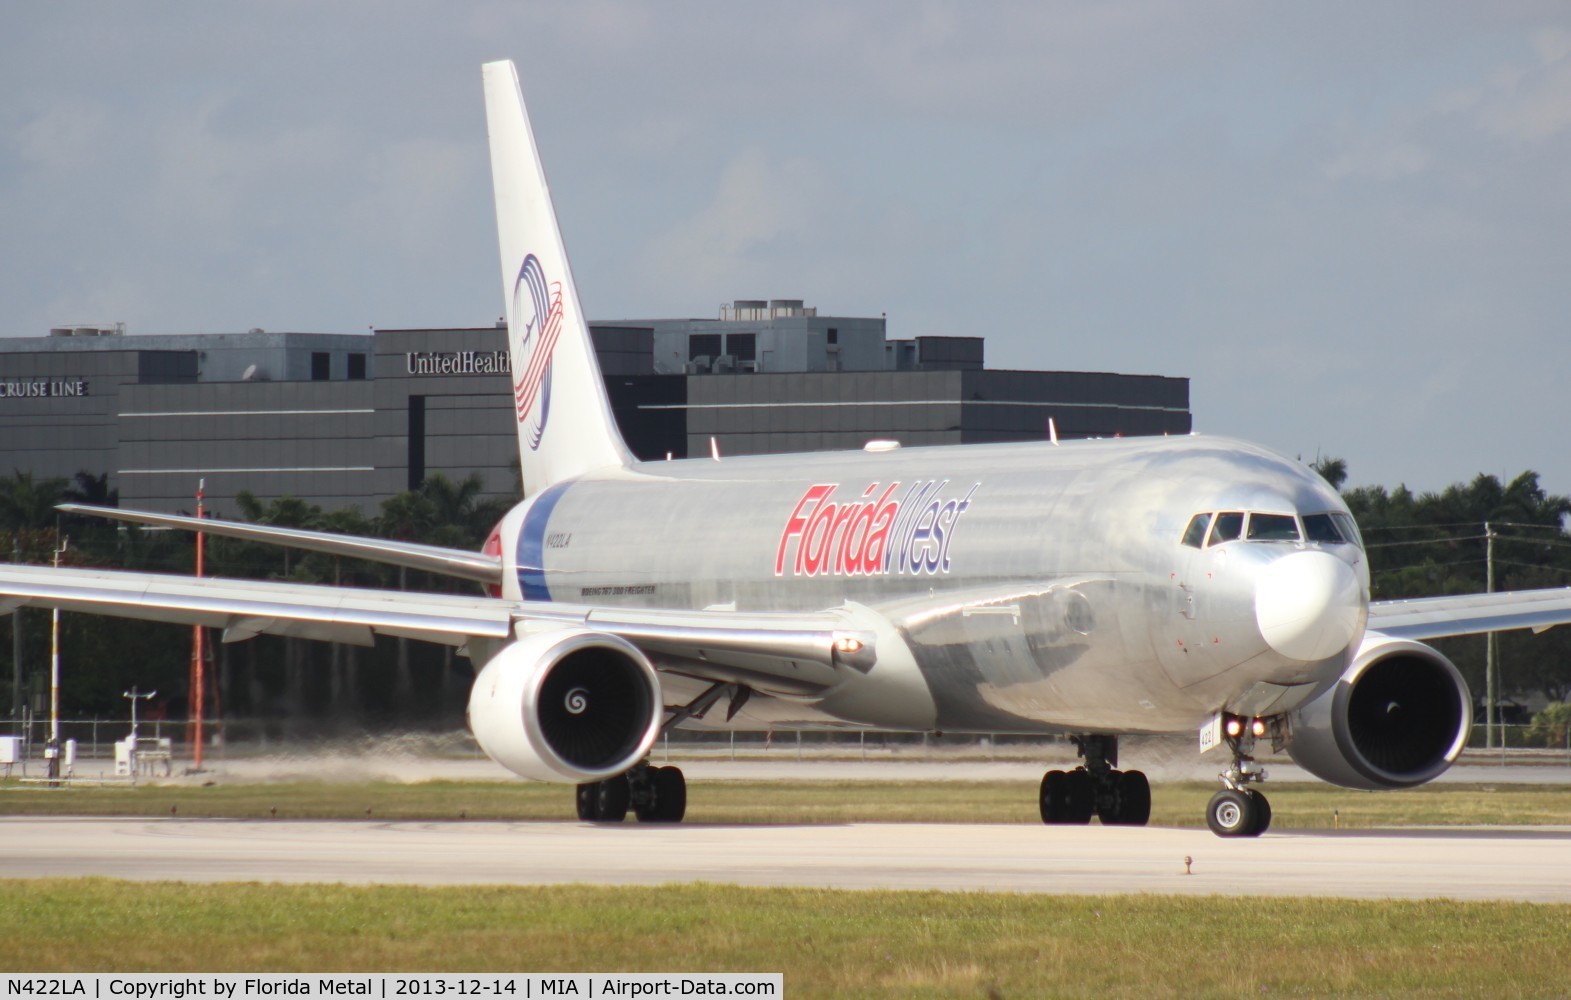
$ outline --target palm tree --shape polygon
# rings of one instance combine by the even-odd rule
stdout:
[[[14,470],[12,476],[0,478],[0,528],[12,531],[34,530],[54,526],[57,515],[54,508],[64,498],[66,491],[66,480],[62,478],[35,480],[32,473]]]
[[[75,503],[104,507],[118,507],[118,490],[109,488],[109,473],[104,473],[96,476],[85,470],[75,473],[74,483],[63,491],[64,498]]]

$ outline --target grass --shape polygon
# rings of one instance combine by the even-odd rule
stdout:
[[[434,781],[410,784],[393,782],[191,785],[144,785],[133,788],[76,787],[56,789],[0,782],[0,815],[116,815],[203,818],[267,818],[292,819],[375,819],[569,821],[575,817],[571,788],[538,783]],[[875,822],[1037,823],[1036,786],[1030,782],[945,782],[697,781],[690,783],[688,820],[697,823],[772,824]],[[1434,784],[1400,792],[1359,792],[1321,784],[1267,784],[1276,830],[1471,825],[1571,825],[1571,788],[1553,785],[1478,785]],[[1201,826],[1205,804],[1217,786],[1206,782],[1158,784],[1153,789],[1153,825]]]
[[[1567,995],[1564,960],[1571,951],[1571,906],[1490,903],[1194,898],[1140,896],[1068,897],[997,894],[756,889],[722,886],[461,888],[142,884],[93,879],[11,882],[0,900],[0,968],[6,971],[535,971],[784,972],[787,996],[1202,996],[1354,994],[1376,996]]]

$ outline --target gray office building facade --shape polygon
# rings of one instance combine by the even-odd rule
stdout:
[[[27,471],[39,478],[108,473],[123,506],[165,511],[190,510],[199,479],[215,512],[234,517],[234,496],[244,489],[265,500],[289,495],[326,508],[357,507],[364,513],[435,472],[457,479],[478,473],[486,496],[516,497],[520,488],[504,330],[486,328],[379,330],[370,335],[275,333],[127,336],[107,331],[58,331],[50,337],[0,338],[0,471]],[[611,404],[630,448],[641,458],[735,455],[857,448],[879,438],[909,446],[1042,439],[1051,417],[1061,438],[1190,432],[1187,378],[1076,372],[986,370],[980,337],[886,339],[883,318],[820,317],[797,300],[739,300],[714,320],[633,320],[591,325]]]

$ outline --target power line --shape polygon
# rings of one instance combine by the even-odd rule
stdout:
[[[1390,542],[1370,544],[1365,545],[1366,550],[1381,549],[1395,547],[1436,544],[1484,539],[1488,536],[1480,534],[1481,535],[1455,536],[1448,536],[1440,538]]]
[[[1410,570],[1422,570],[1446,568],[1476,564],[1483,561],[1482,559],[1471,559],[1444,563],[1435,563],[1423,562],[1406,564],[1392,567],[1384,567],[1372,571],[1372,575],[1379,575]]]

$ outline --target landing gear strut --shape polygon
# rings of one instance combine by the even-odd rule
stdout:
[[[1041,783],[1039,797],[1041,817],[1046,824],[1087,824],[1094,813],[1104,825],[1144,826],[1149,820],[1151,802],[1149,782],[1141,771],[1117,771],[1117,736],[1081,735],[1072,738],[1085,764],[1069,772],[1057,770],[1047,772]]]
[[[1257,738],[1271,732],[1275,740],[1276,720],[1255,720],[1251,723],[1231,719],[1227,730],[1234,728],[1231,723],[1238,721],[1237,732],[1224,731],[1224,738],[1232,756],[1232,764],[1219,776],[1225,787],[1214,795],[1208,803],[1206,816],[1208,826],[1216,835],[1226,837],[1250,837],[1262,835],[1270,826],[1272,814],[1269,802],[1261,792],[1248,786],[1264,780],[1267,775],[1252,756]]]

